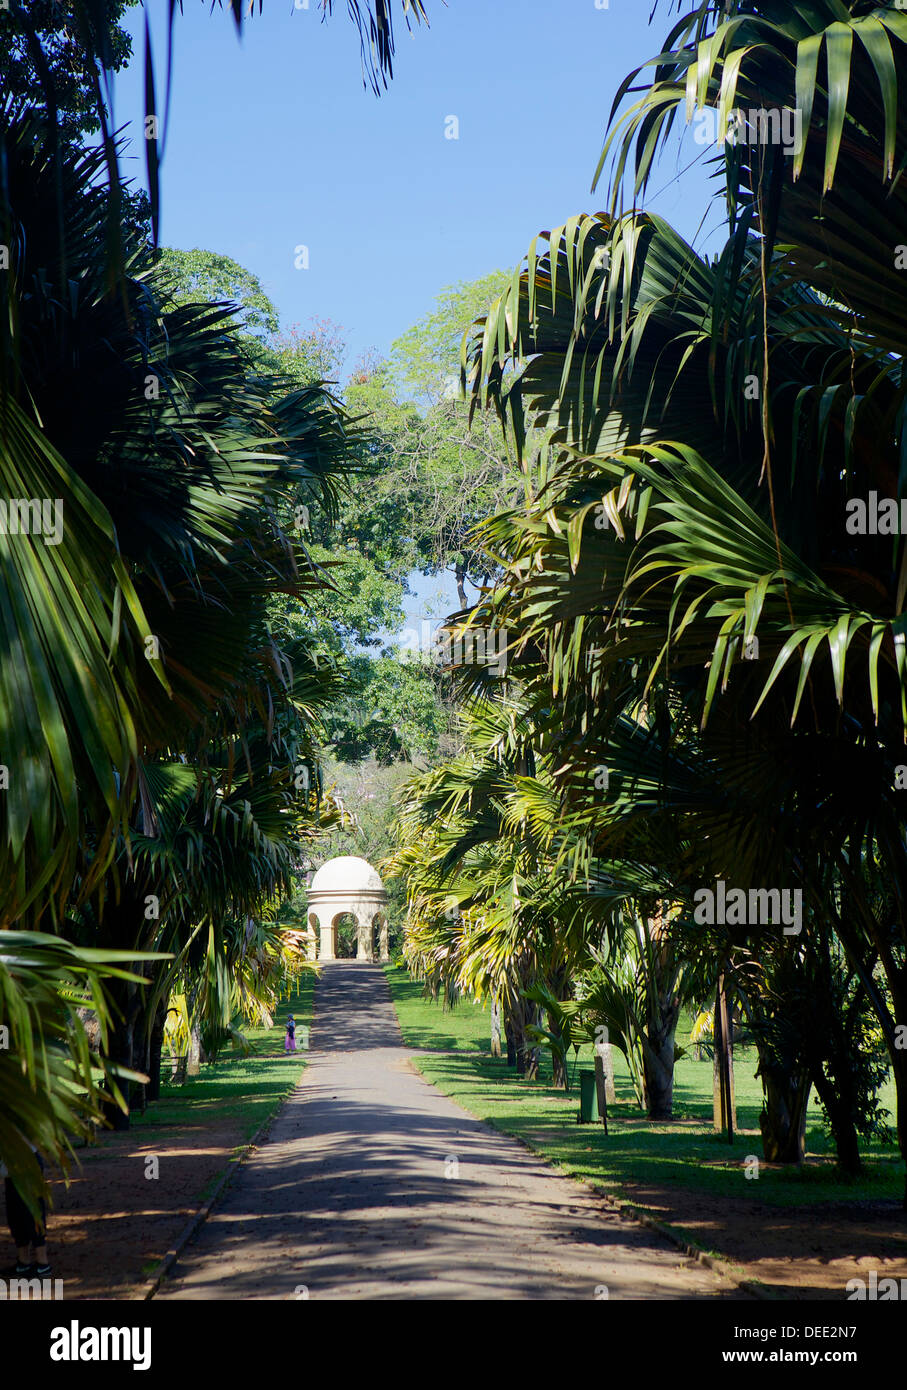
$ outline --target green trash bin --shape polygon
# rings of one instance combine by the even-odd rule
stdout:
[[[579,1123],[586,1123],[596,1122],[600,1119],[597,1094],[595,1070],[582,1070],[580,1074],[580,1104]]]

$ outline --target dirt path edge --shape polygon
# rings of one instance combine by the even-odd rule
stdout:
[[[257,1147],[266,1140],[268,1132],[293,1093],[283,1098],[251,1138],[228,1162],[227,1166],[219,1178],[212,1194],[191,1217],[174,1243],[161,1260],[148,1280],[134,1296],[134,1301],[147,1301],[152,1299],[180,1255],[207,1219],[214,1207],[230,1186],[246,1161]],[[302,1076],[297,1084],[302,1084]]]

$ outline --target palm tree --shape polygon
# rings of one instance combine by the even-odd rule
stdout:
[[[33,1196],[40,1183],[29,1144],[57,1157],[100,1115],[104,1093],[126,1107],[115,1078],[137,1073],[102,1061],[105,1053],[133,1055],[130,1030],[166,974],[160,948],[171,944],[184,971],[198,942],[207,940],[209,1017],[250,996],[252,957],[263,981],[274,936],[260,924],[258,949],[233,930],[244,913],[264,923],[314,812],[293,802],[292,775],[300,756],[314,763],[314,724],[335,678],[303,655],[295,670],[271,626],[275,593],[303,602],[326,578],[285,526],[295,503],[319,501],[331,512],[350,434],[337,403],[319,386],[301,391],[256,373],[234,333],[230,306],[172,306],[129,227],[101,80],[109,41],[106,9],[74,0],[70,38],[93,94],[102,147],[80,150],[61,119],[36,17],[18,5],[9,16],[40,78],[44,102],[0,108],[0,237],[4,298],[0,327],[0,488],[28,524],[2,528],[3,602],[0,606],[0,747],[16,754],[2,770],[0,809],[0,987],[15,1046],[1,1057],[13,1104],[0,1107],[0,1157]],[[376,90],[392,76],[394,6],[353,2],[347,7],[362,36],[364,69]],[[153,223],[159,216],[159,139],[146,140]],[[121,952],[67,944],[67,934],[126,944]],[[92,1045],[72,998],[98,1015],[99,1039]],[[159,115],[146,25],[147,108]],[[406,23],[426,19],[421,0],[400,0]],[[143,909],[163,900],[171,915],[160,920]],[[233,915],[215,930],[215,911],[226,902]],[[121,969],[122,960],[148,965],[148,975]],[[245,7],[230,4],[238,29]]]
[[[2,664],[2,747],[20,750],[4,800],[2,919],[58,913],[72,884],[87,819],[95,828],[89,866],[81,863],[83,896],[102,877],[141,781],[139,757],[180,744],[180,734],[219,707],[241,717],[250,699],[249,641],[257,641],[259,670],[274,665],[265,630],[267,604],[278,587],[301,598],[321,581],[280,525],[276,506],[290,507],[300,493],[331,503],[348,440],[337,405],[317,388],[292,393],[274,411],[267,405],[274,383],[250,377],[229,325],[229,310],[190,305],[167,313],[157,306],[151,272],[126,278],[110,291],[104,259],[104,200],[92,183],[100,156],[66,154],[61,165],[66,202],[78,210],[59,234],[51,209],[58,175],[39,130],[25,115],[3,135],[8,185],[3,237],[13,250],[0,359],[5,435],[2,490],[10,498],[60,498],[64,522],[58,545],[34,535],[4,538],[9,599],[0,618],[0,643],[22,659]],[[75,276],[76,293],[59,283],[63,262]]]
[[[122,1109],[126,1103],[121,1090],[136,1074],[110,1064],[91,1046],[81,1015],[89,1008],[97,1021],[102,1051],[105,1047],[112,1014],[108,990],[112,980],[136,980],[140,977],[125,967],[142,963],[134,952],[75,947],[63,939],[36,932],[0,931],[0,1012],[3,1018],[3,1046],[0,1050],[0,1153],[11,1178],[28,1202],[37,1200],[45,1183],[34,1153],[35,1148],[67,1169],[76,1142],[90,1136],[102,1113],[102,1086]]]
[[[747,768],[735,774],[749,797],[748,835],[732,863],[748,882],[760,861],[776,875],[791,863],[814,911],[827,914],[884,1032],[898,1087],[901,1148],[907,1157],[907,1073],[896,1030],[906,1014],[903,814],[894,784],[907,726],[903,645],[904,553],[898,540],[855,540],[844,525],[848,504],[872,492],[897,496],[904,401],[900,330],[903,281],[888,286],[900,186],[891,179],[905,146],[895,98],[904,65],[905,18],[875,5],[844,22],[840,6],[817,4],[805,12],[770,4],[706,5],[674,31],[655,67],[655,80],[621,130],[615,188],[634,147],[638,190],[680,101],[767,108],[800,106],[809,135],[796,160],[769,146],[735,146],[725,157],[732,222],[727,246],[712,263],[697,256],[662,221],[642,214],[575,218],[531,248],[527,266],[464,347],[464,374],[475,404],[494,401],[520,441],[526,417],[551,429],[554,458],[532,507],[490,529],[491,544],[510,531],[509,572],[493,614],[543,651],[554,698],[575,697],[587,728],[601,739],[630,705],[676,692],[690,703],[708,739],[720,704],[747,753]],[[815,61],[823,50],[836,79],[825,90]],[[867,889],[879,869],[886,888],[880,897]],[[790,850],[779,842],[781,824],[791,831]]]
[[[136,261],[111,287],[106,255],[104,194],[95,185],[101,156],[68,151],[55,161],[46,132],[28,114],[10,114],[0,137],[3,149],[2,239],[12,250],[0,342],[0,414],[4,431],[0,491],[18,499],[53,499],[60,528],[3,536],[5,597],[0,614],[0,747],[18,750],[0,806],[0,928],[49,926],[64,936],[94,926],[82,943],[130,949],[136,960],[162,943],[159,925],[145,910],[156,884],[137,878],[131,842],[163,835],[154,790],[166,768],[182,767],[183,848],[193,840],[190,808],[207,807],[204,873],[194,863],[192,928],[204,917],[202,880],[212,881],[216,865],[233,877],[221,890],[259,911],[286,882],[300,819],[292,774],[301,761],[314,763],[314,716],[336,685],[331,672],[277,638],[276,593],[303,602],[326,580],[285,525],[299,496],[332,509],[349,434],[338,404],[319,387],[286,391],[251,370],[232,331],[229,307],[163,307],[153,272]],[[115,1014],[111,1055],[132,1066],[131,1030],[142,1009],[136,979],[111,977],[108,1006]],[[52,214],[60,183],[71,214],[61,227]],[[59,1108],[58,1144],[64,1140],[69,1111]],[[214,826],[231,852],[216,859]]]
[[[387,863],[387,871],[406,880],[409,904],[404,950],[414,970],[454,994],[464,991],[498,1005],[514,1062],[521,1074],[537,1075],[539,1003],[533,992],[542,987],[558,1003],[569,997],[569,962],[582,935],[577,910],[579,896],[559,875],[550,767],[532,755],[532,732],[516,690],[468,703],[463,709],[463,753],[441,767],[412,777],[403,789],[398,826],[398,847]],[[555,1046],[555,1083],[567,1085],[562,1055]],[[559,1036],[561,1027],[557,1008],[549,1010],[549,1032]]]

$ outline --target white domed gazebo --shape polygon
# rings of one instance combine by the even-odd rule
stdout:
[[[379,934],[378,960],[389,960],[388,941],[387,896],[378,873],[366,860],[355,856],[340,856],[326,862],[315,874],[308,889],[309,957],[315,959],[316,933],[320,930],[319,960],[337,959],[337,935],[340,918],[346,914],[354,916],[358,924],[357,959],[375,960],[375,932],[377,927]]]

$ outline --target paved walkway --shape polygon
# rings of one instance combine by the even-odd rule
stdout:
[[[424,1080],[413,1067],[403,1046],[384,974],[378,966],[353,961],[327,964],[317,987],[312,1053],[302,1080],[273,1125],[267,1142],[248,1160],[232,1186],[185,1252],[158,1297],[185,1299],[451,1299],[743,1297],[727,1281],[683,1255],[648,1229],[613,1215],[585,1186],[559,1175],[517,1142],[481,1124]]]

